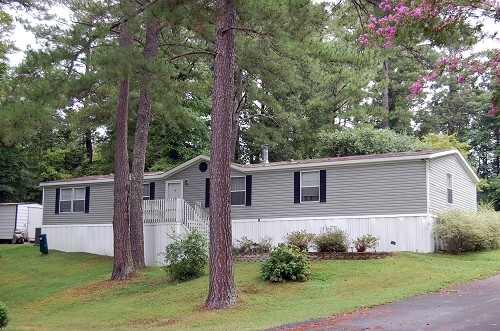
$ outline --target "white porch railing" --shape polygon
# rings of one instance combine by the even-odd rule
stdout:
[[[200,203],[195,204],[194,208],[183,199],[175,198],[177,199],[163,199],[147,200],[143,201],[143,222],[148,224],[161,223],[171,223],[178,222],[184,225],[189,230],[195,230],[208,235],[209,231],[208,223],[208,215],[204,210]]]

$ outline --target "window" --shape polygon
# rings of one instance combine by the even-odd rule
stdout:
[[[247,175],[243,177],[231,177],[231,205],[237,205],[252,206],[252,175]],[[210,179],[206,177],[205,186],[205,202],[204,207],[209,209],[210,205]]]
[[[298,171],[294,172],[293,197],[293,201],[297,204],[303,202],[315,201],[316,202],[324,203],[328,200],[326,198],[327,189],[327,174],[326,170],[320,170],[318,171],[304,171],[302,172]]]
[[[448,203],[452,204],[453,202],[453,189],[452,178],[452,174],[447,174],[447,199]]]
[[[147,184],[143,184],[143,200],[150,200],[150,185],[148,182]]]
[[[85,209],[86,205],[86,188],[70,188],[66,189],[61,189],[60,191],[59,208],[59,212],[63,213],[78,212],[82,213],[86,211]]]
[[[301,202],[312,201],[319,201],[320,191],[320,171],[313,171],[309,172],[301,172]]]
[[[231,179],[231,205],[245,205],[246,199],[246,186],[245,177],[234,177],[232,178]]]

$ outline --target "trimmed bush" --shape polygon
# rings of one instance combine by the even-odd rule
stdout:
[[[315,236],[312,241],[314,245],[319,252],[347,252],[349,243],[348,233],[336,227],[324,227],[321,233]]]
[[[364,252],[368,249],[374,249],[378,246],[380,238],[372,235],[364,235],[357,238],[357,239],[353,241],[354,247],[355,247],[357,252]]]
[[[9,319],[8,318],[8,312],[7,305],[4,303],[0,301],[0,329],[3,328],[5,328],[8,324]]]
[[[480,251],[491,249],[496,249],[500,247],[500,214],[491,210],[484,210],[477,212],[464,212],[457,209],[451,209],[438,215],[434,229],[437,249],[454,254],[462,252]]]
[[[261,262],[261,277],[265,280],[273,282],[300,281],[305,281],[309,279],[310,273],[309,269],[310,265],[306,252],[299,249],[298,247],[285,244],[279,244],[276,248],[271,251],[267,260]]]
[[[168,273],[170,273],[172,281],[184,281],[200,277],[204,274],[204,269],[208,262],[208,239],[198,231],[195,230],[186,234],[180,235],[174,234],[171,238],[175,241],[166,247],[166,252],[164,253],[166,265],[163,269]]]
[[[298,247],[300,250],[307,251],[313,238],[314,238],[316,234],[308,233],[304,230],[300,231],[295,231],[288,233],[287,234],[287,235],[283,237],[284,242],[289,245],[293,245]]]

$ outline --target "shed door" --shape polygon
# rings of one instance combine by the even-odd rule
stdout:
[[[183,198],[182,185],[182,181],[167,181],[166,184],[166,199],[171,199],[178,198],[182,199]]]

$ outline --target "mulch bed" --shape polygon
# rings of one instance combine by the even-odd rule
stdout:
[[[361,252],[363,253],[355,252],[345,252],[341,253],[337,252],[309,252],[308,255],[310,260],[360,260],[377,259],[390,257],[394,255],[394,252]],[[261,254],[255,254],[233,255],[233,259],[236,261],[255,262],[263,261],[268,258],[268,253],[263,253]]]

